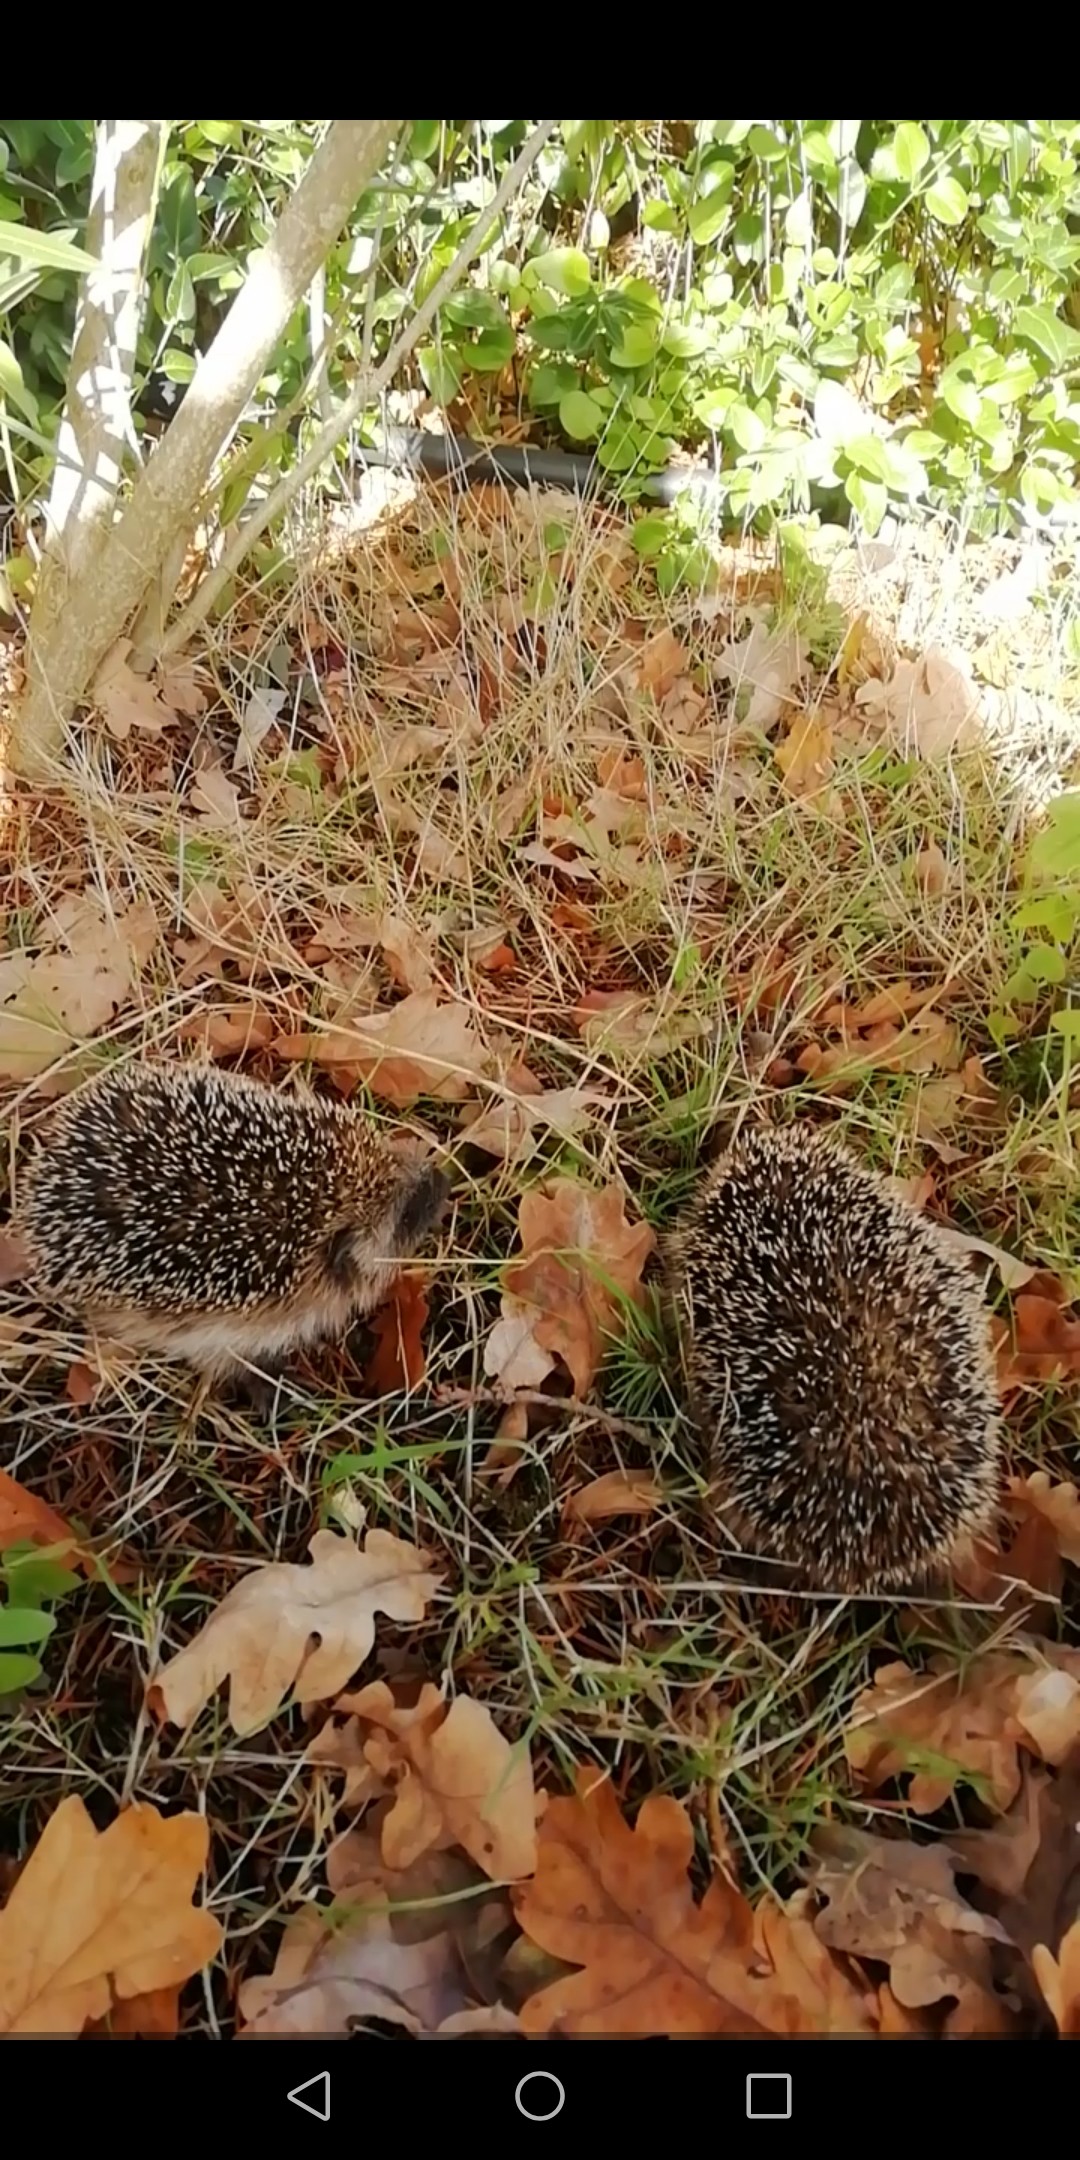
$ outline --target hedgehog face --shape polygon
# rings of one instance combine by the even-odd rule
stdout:
[[[436,1227],[445,1210],[450,1194],[450,1181],[428,1156],[412,1150],[388,1149],[388,1174],[378,1210],[372,1210],[370,1190],[365,1196],[362,1217],[343,1223],[331,1236],[327,1250],[327,1272],[336,1288],[354,1300],[357,1311],[370,1310],[388,1293],[403,1263],[411,1258]]]

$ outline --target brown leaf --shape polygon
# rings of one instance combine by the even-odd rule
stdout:
[[[798,633],[792,628],[770,627],[763,619],[757,619],[744,639],[727,644],[717,662],[717,673],[731,684],[737,693],[750,691],[743,727],[748,731],[759,730],[767,733],[777,722],[786,704],[795,696],[805,672],[805,655]]]
[[[675,1047],[700,1037],[708,1026],[701,1015],[683,1011],[666,1015],[655,997],[628,990],[609,991],[594,989],[584,993],[572,1011],[573,1024],[591,1048],[620,1049],[657,1058],[666,1055]]]
[[[484,1371],[507,1386],[529,1384],[506,1375],[519,1372],[530,1340],[541,1352],[560,1357],[570,1371],[578,1396],[589,1389],[602,1359],[605,1337],[618,1330],[623,1299],[641,1302],[641,1272],[656,1240],[649,1225],[627,1221],[623,1188],[615,1182],[599,1191],[573,1180],[560,1178],[523,1194],[519,1209],[520,1259],[506,1268],[502,1319],[485,1346]]]
[[[593,1106],[603,1106],[607,1097],[595,1090],[573,1087],[524,1095],[509,1088],[487,1105],[469,1106],[462,1114],[462,1129],[467,1132],[469,1143],[506,1162],[514,1162],[531,1153],[545,1133],[555,1132],[562,1138],[570,1138],[590,1122]]]
[[[818,1832],[813,1840],[817,1858],[810,1885],[826,1905],[813,1922],[819,1938],[833,1949],[889,1964],[892,1995],[905,2008],[922,2008],[951,1996],[964,2005],[968,2018],[985,2020],[982,2030],[998,2030],[1005,2013],[993,1990],[989,1943],[1008,1941],[1004,1928],[992,1918],[975,1910],[956,1890],[953,1873],[956,1861],[946,1845],[917,1845],[908,1839],[887,1839],[835,1824]]]
[[[832,753],[833,737],[831,728],[808,713],[798,716],[786,738],[776,748],[775,755],[787,792],[799,798],[808,799],[818,795],[828,783],[835,769],[835,762]]]
[[[1053,1483],[1047,1473],[1035,1472],[1026,1478],[1010,1477],[1006,1489],[1010,1513],[1022,1520],[1033,1515],[1046,1523],[1051,1530],[1057,1549],[1064,1559],[1080,1567],[1080,1498],[1073,1483]]]
[[[57,1548],[55,1556],[92,1576],[97,1573],[93,1561],[80,1547],[75,1532],[46,1502],[27,1490],[0,1467],[0,1553],[11,1546],[28,1542]]]
[[[136,2036],[158,2038],[175,2038],[179,2029],[179,1986],[171,1985],[124,1999],[116,2003],[104,2021],[92,2029],[113,2036]]]
[[[888,683],[870,679],[855,692],[856,705],[882,725],[886,738],[905,751],[927,759],[945,759],[953,752],[973,748],[981,738],[983,724],[978,690],[963,656],[932,645],[915,661],[900,658]]]
[[[65,1385],[65,1393],[69,1401],[77,1407],[87,1407],[92,1403],[101,1385],[101,1375],[85,1362],[76,1361],[69,1367]]]
[[[31,960],[24,952],[0,958],[0,1077],[25,1082],[67,1053],[74,1043],[87,1039],[109,1024],[129,998],[138,975],[157,943],[158,925],[151,905],[142,901],[107,913],[95,891],[63,899],[48,919],[49,946]]]
[[[1045,1945],[1038,1945],[1033,1952],[1033,1966],[1038,1982],[1061,2036],[1080,2037],[1080,1919],[1072,1926],[1063,1940],[1056,1959]]]
[[[208,1855],[209,1831],[204,1817],[190,1812],[166,1819],[149,1805],[130,1806],[103,1832],[97,1831],[81,1799],[72,1795],[57,1806],[0,1915],[0,2032],[58,2036],[79,2034],[87,2022],[105,2017],[112,2003],[180,1984],[215,1957],[222,1936],[218,1921],[190,1901]]]
[[[190,794],[190,803],[204,825],[213,829],[231,830],[240,827],[239,792],[228,778],[220,764],[203,766],[196,775]]]
[[[235,1732],[256,1730],[279,1709],[293,1686],[302,1704],[334,1697],[371,1652],[375,1634],[375,1615],[381,1612],[400,1623],[420,1622],[441,1578],[430,1571],[426,1554],[386,1532],[375,1528],[368,1532],[363,1550],[351,1540],[323,1529],[310,1542],[311,1564],[273,1563],[255,1568],[225,1598],[192,1642],[161,1669],[151,1692],[170,1722],[186,1730],[225,1679],[230,1680],[229,1717]]]
[[[308,1760],[334,1763],[348,1770],[345,1803],[359,1806],[392,1790],[395,1802],[380,1826],[382,1859],[393,1870],[409,1868],[424,1853],[459,1845],[492,1880],[513,1881],[532,1872],[536,1863],[536,1796],[527,1746],[514,1747],[499,1733],[487,1708],[461,1693],[448,1707],[437,1688],[426,1682],[414,1707],[401,1707],[385,1682],[378,1681],[336,1702],[335,1711],[348,1717],[344,1750],[340,1733],[328,1726],[308,1750]]]
[[[899,1661],[877,1671],[873,1684],[857,1698],[845,1743],[849,1764],[874,1790],[895,1777],[911,1774],[907,1803],[918,1813],[936,1813],[962,1778],[970,1781],[995,1811],[1007,1810],[1020,1787],[1019,1746],[1050,1762],[1062,1761],[1080,1734],[1080,1653],[1041,1643],[1040,1656],[996,1651],[974,1658],[958,1673],[944,1654],[931,1659],[929,1674],[918,1675]]]
[[[1011,1290],[1020,1289],[1031,1280],[1036,1271],[1034,1267],[1019,1260],[1003,1248],[987,1241],[961,1232],[951,1225],[938,1226],[961,1256],[977,1254],[993,1262],[1004,1288]]]
[[[921,846],[915,857],[915,877],[917,888],[929,897],[940,897],[948,888],[950,873],[946,857],[937,842],[928,841]]]
[[[130,639],[121,639],[110,651],[96,673],[91,692],[96,710],[100,713],[110,734],[118,741],[126,741],[135,728],[151,736],[159,736],[166,725],[177,720],[177,711],[158,694],[151,683],[131,669],[127,657],[131,649]]]
[[[365,1369],[365,1382],[375,1395],[381,1396],[411,1391],[421,1383],[426,1367],[426,1353],[422,1337],[429,1315],[426,1291],[427,1277],[413,1270],[399,1276],[390,1297],[376,1312],[369,1324],[376,1339],[376,1347]]]
[[[290,1920],[283,1936],[272,1975],[244,1982],[239,1993],[239,2008],[246,2022],[245,2035],[343,2033],[369,2019],[401,2025],[415,2035],[462,2031],[462,2019],[472,2017],[482,2007],[487,2030],[516,2032],[517,2020],[499,2006],[476,2006],[452,1933],[446,1930],[411,1941],[398,1940],[392,1912],[363,1909],[364,1892],[370,1887],[380,1904],[385,1895],[381,1885],[359,1885],[344,1925],[336,1912],[333,1924],[309,1907]]]
[[[649,1474],[643,1471],[626,1471],[619,1469],[605,1474],[573,1492],[567,1500],[565,1510],[567,1517],[583,1523],[594,1523],[618,1514],[649,1515],[663,1504],[663,1493]]]
[[[434,989],[412,993],[389,1010],[368,1015],[330,1033],[280,1036],[274,1046],[279,1057],[312,1060],[327,1067],[348,1066],[377,1094],[403,1108],[423,1094],[445,1100],[460,1100],[469,1094],[474,1083],[489,1072],[491,1055],[474,1028],[472,1008],[454,1001],[440,1002]]]
[[[688,656],[672,631],[665,626],[648,640],[637,655],[634,671],[637,681],[643,689],[651,690],[658,702],[663,698],[678,676],[684,673],[688,665]]]
[[[514,1905],[522,1929],[541,1949],[580,1970],[531,1996],[521,2011],[522,2028],[530,2035],[781,2033],[867,2029],[863,1999],[820,1945],[806,1946],[776,1909],[757,1920],[740,1892],[716,1876],[700,1906],[695,1903],[688,1872],[694,1852],[693,1830],[684,1808],[670,1797],[652,1795],[642,1803],[634,1829],[625,1822],[608,1779],[593,1768],[577,1772],[577,1797],[552,1800],[541,1823],[536,1878],[515,1892]]]
[[[1040,1273],[1038,1290],[1026,1290],[1013,1297],[1011,1338],[1006,1328],[999,1345],[998,1378],[1004,1392],[1032,1382],[1046,1383],[1080,1377],[1080,1318],[1073,1317],[1063,1309],[1064,1287],[1056,1284],[1049,1295],[1043,1287],[1045,1279]]]

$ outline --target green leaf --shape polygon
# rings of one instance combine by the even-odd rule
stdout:
[[[967,426],[972,427],[978,423],[982,402],[975,383],[947,368],[940,379],[939,388],[941,399],[951,412]]]
[[[38,232],[22,225],[2,221],[0,225],[0,255],[12,256],[17,261],[40,268],[84,274],[98,268],[98,259],[59,234]]]
[[[953,226],[961,223],[969,210],[969,196],[960,182],[950,175],[943,175],[929,186],[926,195],[927,207],[937,221],[947,226]]]
[[[1080,347],[1080,333],[1065,324],[1050,305],[1025,305],[1017,309],[1014,324],[1015,333],[1044,354],[1054,368],[1061,369],[1073,364]]]
[[[530,401],[538,409],[556,406],[563,397],[580,386],[577,370],[568,362],[542,363],[533,369],[530,375],[528,387]]]
[[[0,1648],[22,1647],[45,1642],[52,1633],[56,1624],[53,1616],[34,1607],[0,1606]]]
[[[1061,795],[1051,801],[1047,808],[1045,825],[1036,833],[1029,848],[1028,867],[1032,876],[1066,880],[1080,879],[1080,792],[1073,791]]]
[[[32,393],[27,389],[21,367],[14,352],[4,340],[0,339],[0,400],[6,399],[19,407],[35,428],[40,425],[37,403]]]
[[[1071,1007],[1054,1013],[1051,1017],[1050,1024],[1053,1029],[1062,1035],[1073,1048],[1080,1042],[1080,1007]]]
[[[750,128],[746,139],[748,151],[767,162],[785,157],[787,147],[783,140],[773,131],[760,124],[756,124]]]
[[[1066,944],[1071,940],[1080,917],[1080,893],[1057,892],[1026,903],[1019,907],[1013,915],[1013,923],[1018,930],[1043,929],[1058,943]]]
[[[612,347],[610,356],[613,367],[633,369],[651,364],[657,353],[659,342],[658,326],[651,324],[629,323],[624,327],[619,343]]]
[[[455,348],[445,343],[440,346],[427,346],[418,351],[417,358],[423,381],[430,395],[442,406],[449,405],[460,392],[462,377],[461,356]]]
[[[564,432],[576,441],[594,441],[604,425],[604,414],[602,408],[583,390],[575,389],[561,399],[559,405],[559,419]]]
[[[160,369],[167,379],[178,383],[187,384],[193,379],[197,367],[194,355],[180,347],[169,347],[163,355],[160,362]]]
[[[9,1548],[0,1571],[8,1584],[14,1603],[36,1607],[48,1601],[58,1600],[80,1586],[81,1578],[69,1569],[32,1551],[24,1555],[15,1555]]]
[[[732,168],[726,168],[727,181],[716,185],[708,192],[697,197],[688,207],[687,220],[690,236],[697,246],[706,246],[724,230],[729,218],[729,203],[733,182]]]
[[[928,161],[930,154],[930,142],[924,130],[917,121],[902,121],[897,127],[893,140],[892,148],[897,173],[904,182],[910,184]]]
[[[548,290],[572,299],[579,297],[588,291],[592,281],[592,274],[588,258],[582,250],[570,247],[560,247],[531,258],[523,265],[523,282],[541,284]]]
[[[702,325],[670,323],[664,331],[660,341],[663,351],[675,358],[686,359],[698,357],[707,350],[711,341],[710,334]]]
[[[515,349],[515,338],[512,326],[508,322],[504,325],[494,326],[481,332],[472,343],[462,349],[461,356],[463,363],[478,372],[498,372],[510,361]]]
[[[878,482],[864,477],[859,471],[850,473],[845,482],[845,493],[849,502],[859,515],[865,532],[871,539],[879,529],[887,508],[888,498],[886,487]]]
[[[726,423],[740,448],[751,455],[761,449],[767,438],[767,429],[761,418],[744,403],[738,402],[732,406],[728,414]]]
[[[657,513],[642,517],[634,524],[632,532],[632,543],[638,555],[646,560],[654,559],[661,552],[673,535],[670,520],[664,515]]]
[[[814,421],[817,432],[825,442],[846,448],[847,441],[866,432],[867,414],[853,394],[841,385],[825,378],[819,385],[814,400]]]
[[[0,1653],[0,1697],[14,1693],[28,1686],[41,1677],[42,1667],[39,1660],[30,1655],[16,1652]]]

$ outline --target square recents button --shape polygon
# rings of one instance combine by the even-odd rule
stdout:
[[[752,2120],[786,2120],[792,2117],[792,2079],[790,2073],[749,2073],[746,2079],[746,2116]]]

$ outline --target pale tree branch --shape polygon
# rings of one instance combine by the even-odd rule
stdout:
[[[380,167],[401,121],[333,121],[264,250],[254,257],[233,306],[203,360],[175,419],[137,478],[124,514],[103,535],[83,575],[70,585],[63,612],[40,633],[32,610],[28,648],[28,682],[11,743],[12,757],[19,770],[41,774],[52,766],[76,703],[84,696],[100,663],[137,610],[172,541],[189,516],[273,352],[362,191]]]
[[[537,126],[502,179],[490,203],[479,214],[457,254],[391,346],[378,368],[365,372],[316,435],[309,448],[241,526],[213,569],[209,571],[163,641],[162,653],[167,657],[181,648],[204,619],[259,535],[284,512],[308,479],[323,464],[361,413],[381,396],[482,247],[491,230],[521,186],[557,123],[547,120]]]

